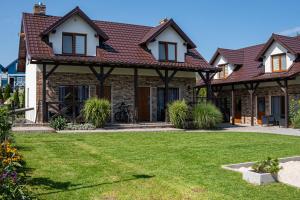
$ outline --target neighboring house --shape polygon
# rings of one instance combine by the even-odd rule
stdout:
[[[0,79],[1,87],[5,87],[8,83],[12,88],[13,89],[19,88],[24,88],[25,84],[25,71],[23,70],[19,70],[22,68],[18,68],[18,59],[16,59],[7,66],[5,67],[1,66]]]
[[[59,114],[71,120],[75,120],[81,117],[80,110],[84,101],[91,97],[107,98],[112,103],[112,121],[114,121],[114,116],[118,111],[119,104],[123,102],[130,107],[131,113],[137,121],[164,121],[167,102],[178,99],[184,99],[188,102],[193,101],[193,88],[196,84],[195,73],[207,76],[219,70],[210,66],[206,61],[196,50],[196,46],[191,40],[172,19],[168,20],[162,20],[158,26],[154,27],[102,21],[91,20],[78,6],[62,17],[45,15],[46,6],[36,3],[33,14],[23,13],[20,38],[19,55],[20,63],[26,63],[26,98],[26,108],[34,108],[26,113],[26,119],[31,121],[46,122]]]
[[[232,123],[258,124],[262,124],[262,119],[274,118],[277,123],[281,125],[288,126],[289,106],[290,99],[300,100],[300,79],[298,75],[300,71],[300,64],[299,60],[300,50],[300,37],[291,37],[273,34],[267,42],[263,44],[252,46],[235,50],[218,48],[211,60],[210,64],[217,68],[223,69],[214,78],[212,82],[212,90],[215,96],[217,105],[220,107],[227,121],[231,120]]]

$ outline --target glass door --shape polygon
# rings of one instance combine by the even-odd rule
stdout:
[[[265,114],[265,97],[258,97],[257,100],[257,122],[258,124],[262,124],[262,118]]]
[[[157,88],[157,121],[164,121],[165,119],[165,112],[164,107],[165,109],[164,100],[164,95],[165,89],[163,88]],[[168,93],[168,97],[169,103],[170,103],[175,100],[178,100],[179,98],[179,88],[169,88]]]

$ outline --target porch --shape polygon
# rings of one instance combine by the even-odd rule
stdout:
[[[91,97],[96,97],[108,99],[111,103],[111,110],[112,112],[110,122],[125,123],[152,122],[167,121],[166,109],[169,102],[178,99],[184,99],[189,103],[193,102],[193,88],[195,85],[195,73],[199,73],[206,78],[207,86],[209,87],[211,78],[219,70],[210,68],[196,69],[191,69],[174,67],[162,68],[155,67],[121,66],[82,64],[58,63],[60,64],[46,63],[37,64],[40,68],[40,72],[37,73],[37,79],[41,81],[40,89],[38,86],[37,103],[37,115],[36,122],[48,123],[51,119],[60,115],[73,122],[82,122],[82,114],[81,110],[85,100]],[[122,112],[122,105],[126,110],[128,118],[122,119],[118,119],[118,112]]]

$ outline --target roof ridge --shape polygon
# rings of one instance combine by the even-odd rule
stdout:
[[[129,23],[124,22],[108,21],[104,20],[90,19],[93,21],[97,23],[97,22],[104,23],[118,24],[121,25],[128,25],[137,26],[150,28],[154,28],[155,26],[144,25]],[[23,13],[23,14],[28,15],[34,16],[45,17],[52,17],[61,18],[64,16],[52,15],[36,15],[32,13],[24,12]]]

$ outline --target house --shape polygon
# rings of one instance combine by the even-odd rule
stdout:
[[[195,44],[172,19],[165,19],[154,27],[95,20],[91,20],[78,6],[62,17],[46,15],[46,6],[42,4],[35,4],[33,13],[23,13],[19,46],[19,60],[20,66],[25,66],[26,71],[25,90],[25,102],[27,108],[33,108],[26,112],[26,119],[35,122],[46,122],[60,114],[70,120],[78,120],[82,117],[80,111],[85,100],[91,97],[107,98],[111,103],[112,117],[111,121],[116,122],[114,115],[119,112],[120,104],[123,103],[128,106],[131,118],[137,121],[148,121],[152,122],[165,120],[165,113],[168,102],[178,99],[184,99],[190,103],[193,98],[193,88],[196,84],[195,74],[197,73],[206,80],[219,70],[210,66],[206,60],[197,52]]]
[[[214,67],[223,69],[213,79],[211,87],[217,104],[224,114],[226,121],[231,121],[232,124],[238,123],[247,124],[262,124],[262,119],[272,118],[277,123],[281,125],[288,126],[289,106],[290,99],[300,100],[300,79],[298,75],[300,71],[300,64],[299,60],[300,50],[300,36],[292,37],[273,34],[266,43],[257,45],[234,50],[218,48],[209,63]]]
[[[18,59],[16,59],[7,66],[5,67],[1,66],[0,77],[0,81],[1,87],[5,87],[8,83],[12,88],[13,89],[19,88],[24,88],[25,84],[25,71],[23,70],[19,70],[22,68],[18,68]]]

